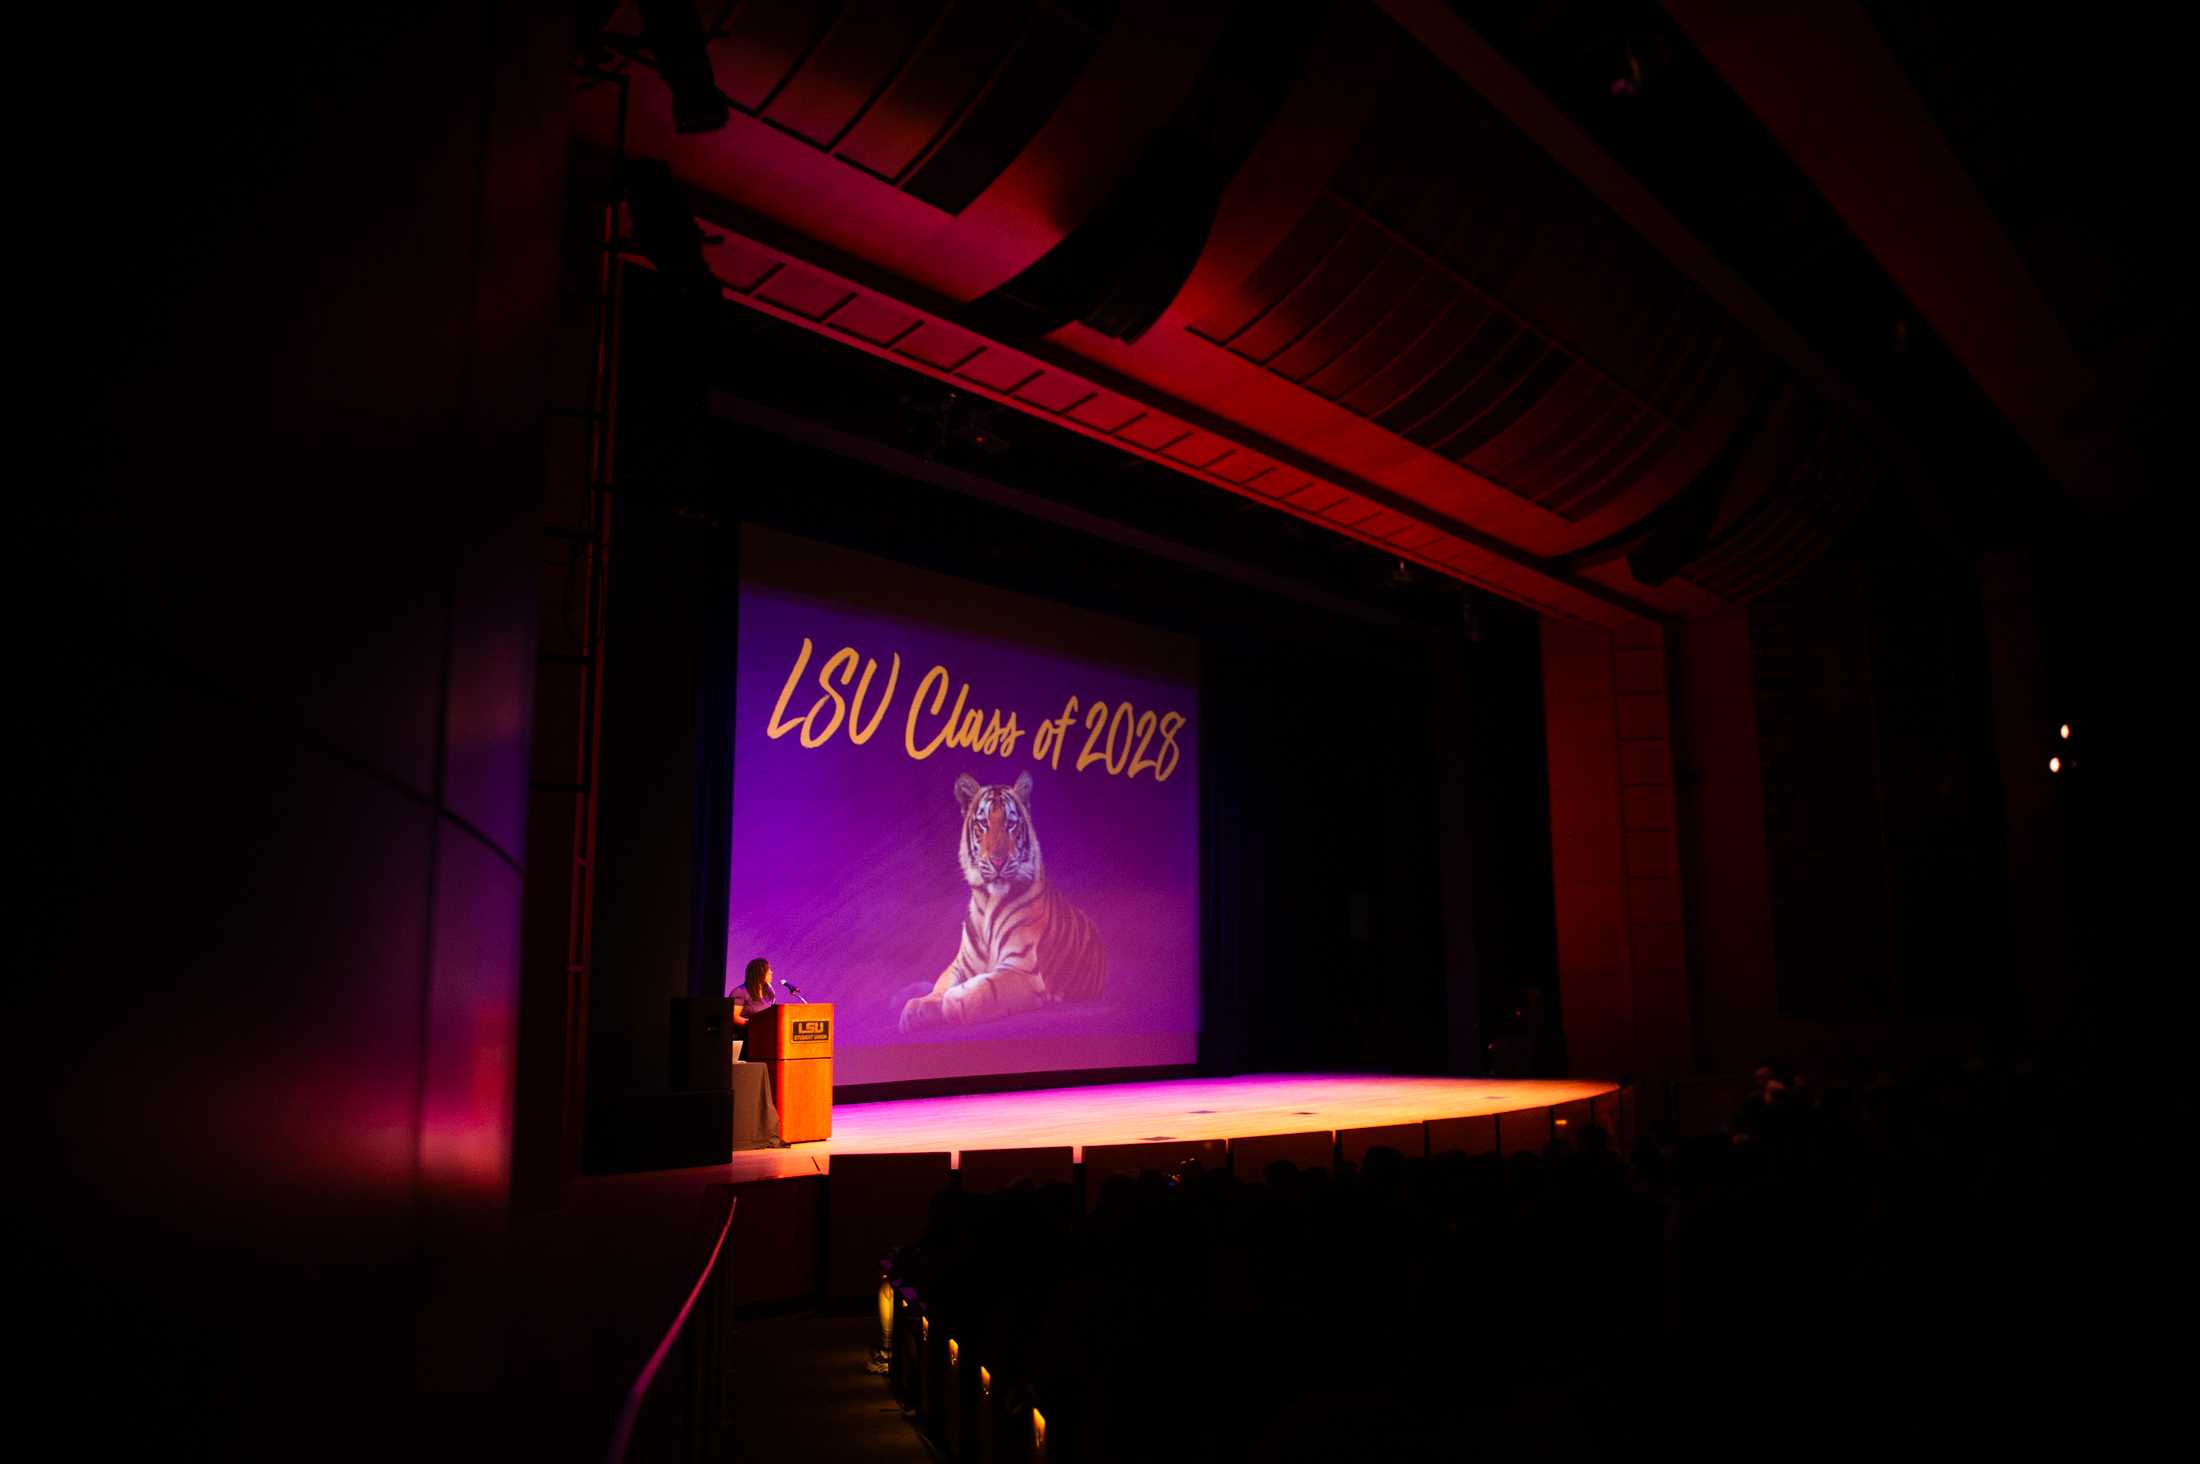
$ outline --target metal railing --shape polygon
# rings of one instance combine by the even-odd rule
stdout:
[[[728,1194],[726,1215],[706,1262],[678,1313],[628,1388],[605,1456],[607,1464],[624,1464],[676,1459],[696,1461],[711,1457],[719,1443],[724,1377],[724,1284],[721,1265],[738,1201]]]

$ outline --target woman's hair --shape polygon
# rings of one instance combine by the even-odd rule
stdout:
[[[753,991],[761,986],[770,967],[768,960],[760,956],[751,960],[746,966],[744,984]]]

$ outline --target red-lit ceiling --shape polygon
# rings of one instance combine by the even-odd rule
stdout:
[[[1169,124],[1207,66],[1229,7],[1142,0],[1072,6],[1004,0],[890,0],[845,5],[749,0],[711,48],[719,83],[738,110],[721,132],[676,136],[661,89],[638,84],[626,120],[626,152],[665,158],[722,240],[710,260],[734,298],[1429,566],[1569,617],[1604,623],[1716,612],[1793,573],[1843,525],[1887,466],[1881,446],[1742,292],[1664,219],[1582,179],[1581,140],[1539,115],[1535,140],[1433,48],[1370,3],[1339,4],[1224,194],[1198,263],[1152,329],[1130,344],[1073,323],[1036,340],[1000,341],[965,328],[970,306],[1038,262],[1107,203],[1151,148],[1176,145]],[[1680,574],[1653,588],[1635,581],[1623,553],[1663,508],[1717,461],[1724,485],[1713,525]]]

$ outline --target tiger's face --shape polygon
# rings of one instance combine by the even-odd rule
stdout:
[[[967,774],[958,777],[954,790],[963,814],[960,862],[967,882],[973,887],[986,887],[998,893],[1012,886],[1032,884],[1042,868],[1039,846],[1030,816],[1031,777],[1026,771],[1011,785],[982,785]]]

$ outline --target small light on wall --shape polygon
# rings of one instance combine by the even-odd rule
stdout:
[[[1033,1458],[1036,1464],[1043,1464],[1046,1453],[1046,1421],[1039,1409],[1032,1409],[1032,1432]]]
[[[920,1340],[928,1343],[929,1337],[929,1320],[928,1316],[920,1314]]]
[[[978,1370],[979,1386],[982,1394],[990,1394],[991,1375],[989,1369],[981,1365]]]
[[[2062,724],[2059,728],[2059,734],[2061,739],[2066,740],[2070,739],[2072,734],[2070,724]]]
[[[2051,757],[2048,762],[2048,766],[2051,773],[2059,773],[2062,768],[2062,763],[2060,757]]]
[[[959,1366],[959,1345],[955,1339],[950,1338],[947,1343],[948,1359],[951,1367]]]

